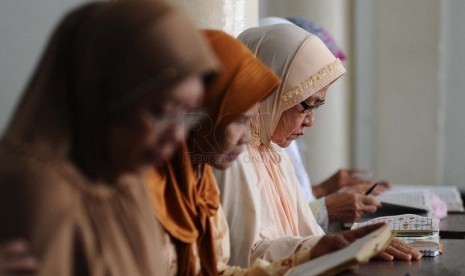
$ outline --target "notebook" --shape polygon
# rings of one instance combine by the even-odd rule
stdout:
[[[388,224],[382,227],[353,242],[347,247],[342,249],[319,257],[315,259],[290,269],[285,275],[295,276],[322,275],[334,275],[348,269],[354,265],[368,262],[370,258],[376,255],[387,247],[392,237],[392,232]]]

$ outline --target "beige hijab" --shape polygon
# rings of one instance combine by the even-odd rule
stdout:
[[[157,242],[160,237],[145,182],[138,174],[118,175],[114,181],[101,177],[107,165],[107,130],[113,119],[124,114],[145,99],[157,95],[163,100],[168,88],[192,73],[208,74],[217,68],[217,62],[203,37],[185,16],[169,6],[158,1],[94,2],[75,9],[62,20],[51,39],[0,143],[0,220],[2,224],[0,231],[0,241],[19,236],[26,238],[30,243],[34,254],[41,261],[40,274],[47,275],[144,275],[162,274]]]
[[[222,202],[231,230],[232,264],[247,266],[256,258],[267,256],[274,259],[293,253],[300,241],[286,238],[324,234],[302,197],[292,164],[284,150],[271,142],[271,137],[284,111],[298,104],[340,77],[345,71],[340,61],[335,58],[319,38],[294,25],[278,24],[270,26],[250,28],[237,37],[263,62],[282,78],[282,82],[278,89],[261,104],[258,115],[251,121],[252,140],[246,151],[233,166],[230,170],[218,173],[218,180],[222,193]]]

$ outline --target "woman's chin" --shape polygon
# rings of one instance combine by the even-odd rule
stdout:
[[[221,170],[225,170],[231,166],[232,164],[232,162],[220,162],[222,163],[218,163],[210,164],[216,169]]]
[[[291,137],[286,140],[278,142],[275,142],[275,145],[276,143],[279,147],[283,148],[286,148],[291,144],[293,140],[295,140],[298,138],[293,138]]]

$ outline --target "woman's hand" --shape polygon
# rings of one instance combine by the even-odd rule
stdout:
[[[340,169],[334,174],[329,178],[320,184],[312,187],[313,192],[316,198],[319,198],[336,192],[340,189],[347,186],[361,185],[365,185],[372,186],[372,181],[366,178],[359,177],[364,174],[368,174],[369,173],[361,170],[353,169]]]
[[[36,258],[32,255],[31,250],[29,244],[25,240],[21,239],[16,239],[12,240],[6,241],[0,244],[0,275],[19,275],[36,274],[38,271],[38,262]]]
[[[348,193],[335,193],[325,197],[325,202],[328,214],[329,222],[336,221],[348,223],[352,223],[359,219],[363,214],[368,213],[374,213],[381,204],[378,200],[371,196],[367,196],[358,194]]]
[[[387,261],[399,260],[403,261],[418,260],[422,258],[422,254],[417,250],[411,247],[407,244],[399,240],[394,238],[391,242],[387,249],[383,252],[379,253],[375,258]]]
[[[376,230],[385,225],[384,223],[377,223],[353,230],[342,232],[338,234],[328,234],[322,237],[315,246],[311,249],[310,256],[310,260],[314,259],[318,257],[338,250],[344,248],[357,239],[362,237]]]

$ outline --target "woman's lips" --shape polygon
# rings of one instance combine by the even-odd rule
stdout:
[[[290,136],[293,137],[294,137],[298,138],[303,136],[305,134],[300,132],[298,133],[294,133]]]

